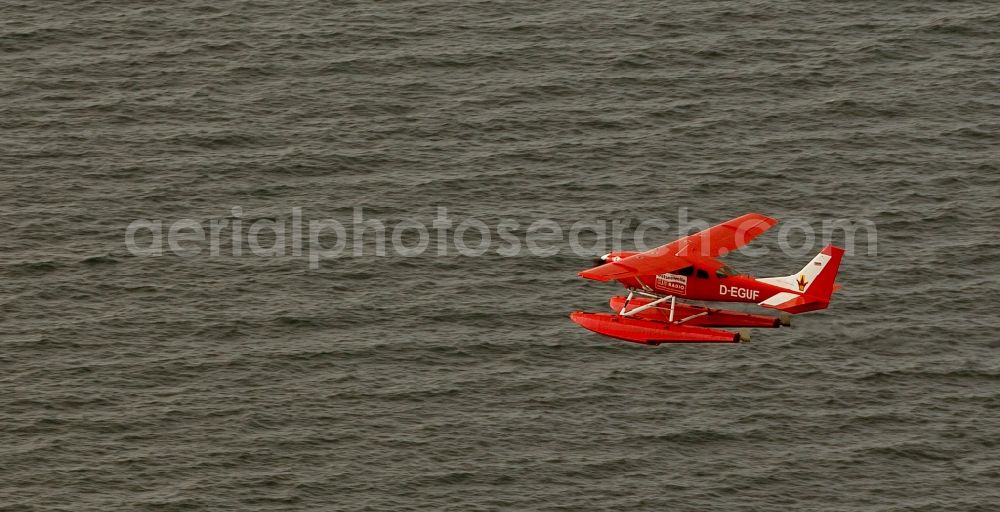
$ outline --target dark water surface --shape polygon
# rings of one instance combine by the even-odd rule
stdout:
[[[995,2],[501,2],[46,2],[12,0],[0,7],[0,510],[131,510],[997,510],[1000,504],[1000,370],[997,204],[1000,199],[1000,9]],[[535,221],[675,219],[678,207],[713,223],[754,210],[785,220],[866,219],[877,223],[877,256],[864,250],[844,261],[833,307],[797,319],[794,329],[756,332],[752,345],[644,347],[599,338],[567,320],[572,309],[603,310],[616,287],[577,278],[590,261],[564,251],[555,257],[372,256],[331,260],[311,272],[304,256],[134,257],[125,249],[124,230],[134,219],[226,219],[240,205],[246,225],[263,217],[286,222],[296,206],[308,217],[349,220],[354,206],[389,224],[408,217],[430,220],[441,205],[460,219]],[[742,267],[765,275],[791,273],[810,258],[776,254],[739,260]],[[776,229],[753,245],[777,248]]]

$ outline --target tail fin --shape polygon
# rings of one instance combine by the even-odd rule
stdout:
[[[761,281],[799,293],[779,293],[760,303],[761,306],[773,308],[792,313],[799,313],[821,309],[825,309],[828,305],[832,294],[838,287],[835,280],[844,251],[844,249],[832,245],[828,245],[818,254],[798,273],[789,276],[758,279]]]

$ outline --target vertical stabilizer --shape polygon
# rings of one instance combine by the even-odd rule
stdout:
[[[760,303],[761,306],[773,308],[792,313],[798,313],[826,308],[835,289],[835,280],[844,253],[844,249],[832,245],[828,245],[819,253],[801,270],[797,273],[789,276],[766,278],[760,278],[759,281],[790,290],[793,293],[779,293]]]

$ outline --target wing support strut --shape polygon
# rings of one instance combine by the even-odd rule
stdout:
[[[641,306],[639,306],[631,310],[625,311],[625,307],[622,308],[622,312],[618,313],[622,316],[625,317],[634,315],[651,308],[655,307],[669,299],[671,302],[670,319],[672,322],[673,314],[673,308],[675,301],[675,297],[672,295],[668,295],[657,299]],[[631,291],[630,296],[631,298]]]

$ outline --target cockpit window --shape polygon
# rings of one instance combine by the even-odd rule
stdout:
[[[694,272],[694,268],[693,266],[689,266],[681,269],[675,272],[679,275],[688,276],[690,276]]]
[[[698,269],[696,274],[698,278],[707,279],[709,276],[708,272],[704,270],[700,269]]]
[[[716,270],[716,277],[723,278],[731,276],[737,275],[737,272],[728,266],[724,266]]]

